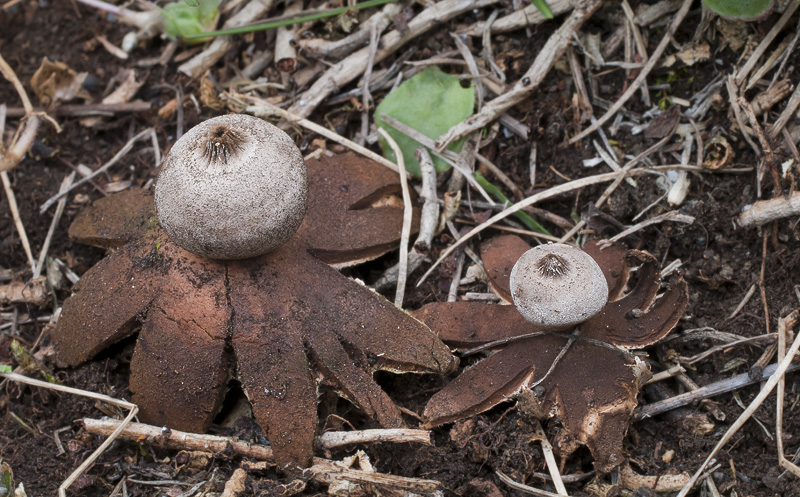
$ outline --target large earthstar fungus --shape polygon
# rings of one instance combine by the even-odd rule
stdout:
[[[401,191],[397,175],[352,153],[306,161],[307,177],[307,209],[294,234],[265,254],[244,258],[238,247],[227,259],[212,259],[188,251],[169,237],[157,217],[152,192],[132,190],[96,201],[75,220],[68,234],[79,242],[117,249],[84,274],[73,295],[66,302],[52,337],[59,366],[76,366],[134,332],[137,323],[142,323],[131,362],[130,389],[143,421],[181,430],[203,432],[221,409],[230,379],[236,375],[251,403],[255,417],[271,443],[279,467],[289,472],[310,465],[317,426],[317,382],[322,377],[383,427],[403,426],[400,409],[373,380],[372,371],[451,373],[458,361],[428,327],[369,289],[340,274],[332,265],[342,267],[374,258],[396,247],[404,209],[382,200]],[[199,139],[199,161],[236,174],[233,162],[249,135],[225,126],[211,130],[206,143]],[[197,225],[205,213],[201,210],[191,212]],[[201,246],[214,248],[201,239]]]
[[[670,332],[683,314],[688,301],[687,285],[680,275],[670,277],[666,290],[657,298],[662,283],[657,260],[646,252],[626,249],[618,245],[603,248],[592,240],[583,249],[596,262],[606,281],[608,301],[598,313],[580,323],[561,326],[534,324],[528,321],[514,305],[498,305],[476,302],[430,303],[413,314],[430,326],[447,343],[459,349],[487,350],[493,353],[465,371],[432,397],[424,412],[427,426],[431,427],[465,418],[487,410],[506,400],[518,398],[525,411],[541,419],[558,418],[568,438],[579,443],[562,447],[562,458],[581,444],[589,447],[599,471],[607,472],[623,462],[622,444],[640,387],[650,376],[648,365],[627,351],[652,345]],[[520,238],[509,234],[483,243],[481,255],[492,289],[508,303],[517,298],[512,280],[515,264],[531,248]],[[529,269],[556,277],[571,267],[559,261],[536,259]],[[631,264],[639,266],[635,285],[625,294]],[[574,299],[586,299],[585,287],[576,284]]]

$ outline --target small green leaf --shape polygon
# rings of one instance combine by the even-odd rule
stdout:
[[[546,0],[532,0],[532,3],[540,12],[546,19],[553,19],[553,14]]]
[[[775,0],[702,0],[707,8],[725,18],[735,20],[752,21],[761,19],[770,12]]]
[[[463,120],[473,114],[475,93],[473,85],[463,88],[459,79],[445,73],[435,66],[422,71],[405,82],[385,97],[375,110],[375,120],[377,125],[387,131],[400,147],[402,151],[406,170],[415,176],[420,176],[419,164],[413,152],[421,145],[383,121],[380,116],[384,114],[397,120],[430,138],[435,139]],[[397,163],[396,156],[382,137],[380,142],[385,158]],[[450,167],[445,161],[434,155],[433,162],[437,171],[442,171]],[[448,149],[458,152],[462,145],[463,139],[450,145]]]
[[[184,40],[201,35],[214,29],[217,21],[219,0],[187,0],[168,4],[159,10],[164,20],[164,32],[172,39],[180,39]],[[205,38],[192,38],[193,43],[205,41]]]
[[[14,484],[13,473],[10,466],[4,461],[0,459],[0,496],[7,496],[9,497],[14,495]]]
[[[12,373],[13,370],[11,366],[10,365],[0,364],[0,373]]]

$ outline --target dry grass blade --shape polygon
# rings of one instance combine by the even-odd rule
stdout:
[[[552,445],[547,438],[540,421],[536,419],[533,420],[535,430],[538,437],[540,437],[540,442],[542,446],[542,450],[544,455],[549,473],[558,494],[566,497],[568,494],[563,482],[554,454]]]
[[[573,37],[583,24],[600,6],[601,2],[597,0],[582,0],[555,33],[548,40],[528,70],[513,87],[510,91],[486,103],[480,111],[453,127],[443,135],[436,140],[437,151],[441,151],[455,141],[489,124],[510,108],[529,97],[533,92],[546,78],[553,64],[566,50]]]
[[[692,0],[684,0],[683,4],[674,17],[662,39],[645,66],[641,70],[635,81],[631,84],[625,92],[604,115],[581,133],[569,140],[569,144],[574,143],[584,138],[599,128],[614,116],[634,94],[645,81],[650,72],[656,66],[667,46],[673,39],[674,35],[693,4]]]
[[[559,494],[537,489],[517,482],[499,470],[495,472],[499,479],[513,489],[518,490],[524,493],[541,497],[563,497],[564,494]]]
[[[276,116],[283,118],[290,122],[342,145],[352,150],[357,153],[375,161],[384,166],[398,173],[400,169],[393,163],[382,156],[345,138],[326,128],[306,119],[258,98],[241,95],[236,95],[235,98],[240,98],[248,101],[254,104],[247,107],[245,111],[261,118]]]
[[[0,373],[0,377],[21,383],[39,387],[94,399],[109,403],[129,410],[129,414],[125,418],[99,447],[77,468],[72,473],[59,487],[59,497],[66,497],[66,489],[85,471],[91,466],[94,462],[110,445],[123,431],[132,421],[138,411],[138,407],[134,404],[104,395],[29,378],[25,376],[13,373]]]
[[[399,308],[402,308],[408,271],[408,248],[413,212],[406,171],[402,151],[398,145],[384,129],[379,128],[378,131],[382,137],[386,140],[397,158],[404,206],[404,212],[400,243],[400,248],[398,274],[396,291],[394,304]]]
[[[44,212],[48,209],[60,199],[76,188],[86,183],[107,170],[133,149],[133,145],[140,140],[149,137],[156,143],[157,138],[153,128],[147,128],[134,136],[106,163],[91,174],[73,183],[68,187],[60,191],[45,202],[40,209],[40,213]],[[156,159],[158,159],[159,153],[157,146],[155,149]]]
[[[676,497],[686,497],[700,476],[711,461],[719,452],[722,448],[755,412],[784,376],[792,361],[800,348],[800,334],[798,334],[784,359],[779,362],[776,371],[770,378],[756,397],[747,408],[726,432],[718,443],[692,477],[690,481],[682,488]]]
[[[785,457],[783,445],[783,417],[785,385],[785,378],[781,376],[778,386],[776,396],[776,435],[778,457],[780,466],[789,471],[800,479],[800,468]],[[786,343],[787,335],[791,332],[790,328],[794,328],[800,319],[800,310],[796,310],[778,321],[778,363],[784,360],[786,352]]]
[[[562,194],[568,192],[592,185],[616,180],[624,177],[629,174],[638,174],[638,171],[626,171],[622,171],[602,174],[576,180],[554,187],[542,192],[533,195],[495,215],[486,221],[477,226],[444,251],[437,260],[422,277],[417,284],[418,287],[431,273],[434,269],[460,246],[477,234],[501,220],[524,208],[539,202]]]

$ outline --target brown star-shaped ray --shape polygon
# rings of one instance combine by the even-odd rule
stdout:
[[[649,254],[615,245],[602,250],[596,242],[590,242],[583,248],[600,264],[609,286],[609,302],[601,312],[572,330],[559,333],[543,332],[525,320],[513,305],[496,305],[474,302],[439,303],[428,304],[415,313],[447,343],[463,350],[481,346],[494,350],[493,354],[467,370],[431,398],[424,413],[428,426],[435,426],[480,413],[523,392],[539,417],[560,419],[567,433],[591,449],[598,471],[607,472],[622,462],[622,443],[641,383],[650,376],[646,365],[624,350],[645,347],[661,339],[676,325],[688,302],[687,285],[681,276],[672,277],[664,294],[656,300],[661,281],[657,260]],[[520,238],[509,234],[490,240],[482,245],[482,259],[492,287],[506,302],[513,302],[508,284],[511,269],[519,257],[531,247]],[[628,280],[630,263],[640,264],[636,285],[622,297]]]
[[[52,337],[59,366],[73,366],[87,360],[111,344],[129,335],[138,321],[142,323],[131,364],[130,388],[143,421],[187,431],[205,431],[221,408],[231,371],[235,370],[281,467],[290,470],[310,464],[317,423],[316,374],[336,385],[341,393],[384,427],[402,426],[399,408],[373,380],[370,372],[377,369],[404,372],[452,373],[458,363],[447,347],[424,325],[377,294],[340,274],[328,263],[342,266],[380,256],[398,244],[403,209],[381,200],[400,191],[396,175],[352,154],[308,161],[309,207],[299,231],[287,244],[266,255],[242,261],[218,261],[194,255],[172,243],[157,222],[151,193],[136,189],[100,200],[75,219],[69,235],[82,242],[119,249],[85,273],[73,296],[66,300]]]

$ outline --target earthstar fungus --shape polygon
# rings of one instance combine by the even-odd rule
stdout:
[[[664,294],[657,299],[661,278],[657,260],[650,254],[616,245],[602,249],[597,242],[591,241],[583,248],[597,263],[605,278],[608,289],[608,302],[601,311],[578,325],[559,331],[552,331],[527,321],[515,306],[486,304],[478,302],[432,303],[413,313],[434,330],[447,343],[460,349],[489,349],[493,353],[462,373],[431,398],[424,412],[427,426],[433,427],[483,412],[506,400],[518,398],[523,411],[542,419],[558,418],[563,428],[560,447],[563,458],[580,445],[588,445],[599,471],[607,472],[623,462],[622,443],[640,386],[651,376],[645,363],[626,351],[652,345],[670,332],[683,314],[688,301],[687,285],[680,275],[671,276]],[[492,287],[507,303],[514,300],[511,277],[514,264],[531,248],[521,238],[508,234],[483,243],[481,256]],[[631,265],[639,265],[636,284],[624,295]]]
[[[380,200],[401,190],[395,174],[353,154],[307,161],[308,209],[295,235],[269,253],[245,259],[227,260],[206,258],[186,250],[173,241],[158,222],[151,192],[132,190],[99,200],[83,212],[70,227],[70,236],[81,242],[118,249],[85,273],[72,296],[64,302],[62,314],[52,335],[56,361],[61,366],[76,366],[132,333],[137,322],[142,322],[131,364],[130,388],[144,421],[186,431],[205,431],[221,408],[230,378],[235,374],[251,402],[255,417],[272,445],[279,467],[289,471],[310,464],[317,425],[317,381],[324,378],[380,425],[394,428],[403,424],[399,409],[371,377],[372,370],[450,373],[458,363],[447,347],[424,325],[377,294],[340,274],[328,264],[343,266],[379,256],[396,246],[403,210]]]

